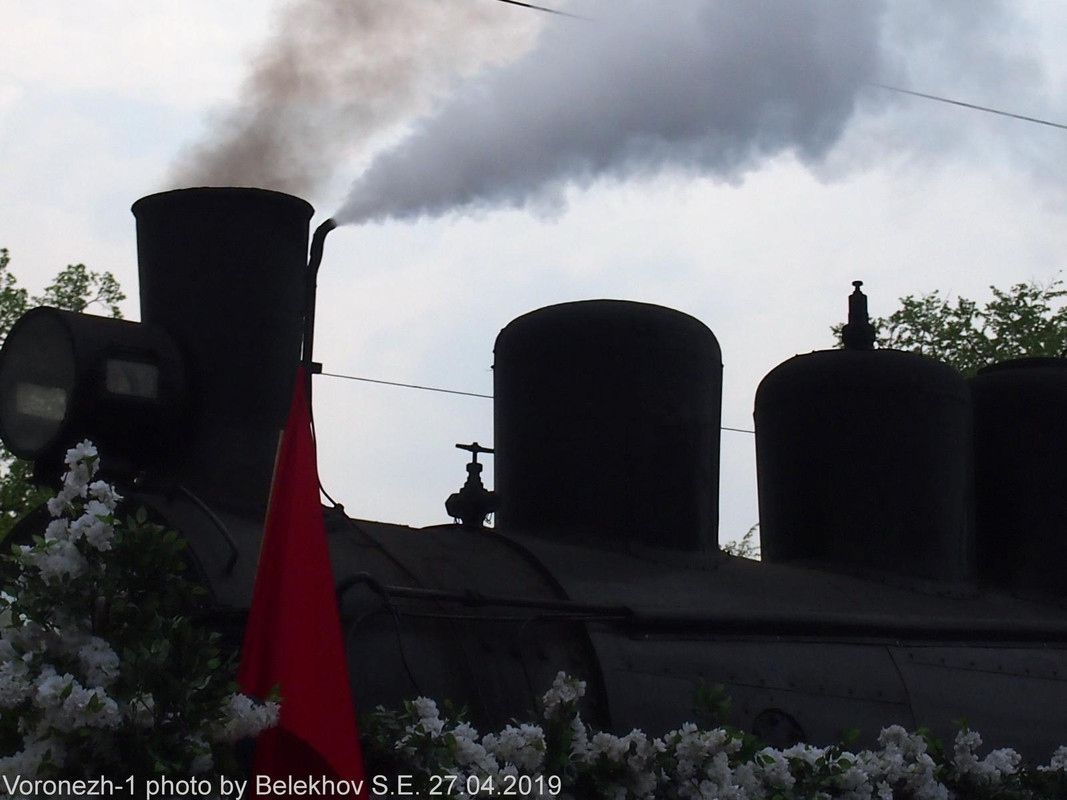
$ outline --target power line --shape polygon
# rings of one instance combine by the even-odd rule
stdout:
[[[720,426],[720,429],[726,431],[742,433],[754,434],[756,432],[754,430],[742,429],[733,427],[725,426]]]
[[[493,396],[484,394],[419,385],[355,376],[321,372],[323,376],[397,387],[406,388],[456,395],[474,397],[488,399],[493,399]]]
[[[381,385],[456,395],[494,400],[492,395],[456,390],[399,382],[333,373],[321,372],[323,376]],[[724,426],[720,426],[720,430],[742,433],[754,434],[753,430]]]
[[[1067,125],[1041,119],[965,102],[879,83],[871,83],[876,87],[891,91],[914,96],[1003,116],[1044,125],[1060,129],[1067,130]]]
[[[517,0],[498,0],[502,2],[558,15],[576,19],[589,20],[589,18],[554,9]]]

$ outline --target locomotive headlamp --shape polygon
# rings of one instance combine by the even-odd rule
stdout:
[[[177,431],[184,403],[184,380],[180,357],[168,334],[153,326],[41,307],[26,313],[13,327],[0,351],[0,437],[15,455],[38,462],[46,471],[57,465],[66,449],[85,437],[92,438],[112,462],[140,470],[167,453]]]
[[[67,331],[53,315],[38,314],[25,317],[9,337],[4,348],[0,373],[0,416],[3,440],[12,452],[21,457],[34,458],[54,440],[62,429],[67,418],[75,380],[75,363]]]

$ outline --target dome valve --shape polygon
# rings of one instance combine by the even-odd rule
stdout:
[[[861,292],[862,281],[853,281],[854,291],[849,297],[849,307],[848,322],[842,330],[842,339],[845,349],[854,350],[873,350],[876,336],[875,328],[870,324],[866,295]]]
[[[472,454],[472,460],[467,466],[468,478],[460,491],[451,495],[446,502],[446,512],[455,519],[459,520],[463,528],[469,530],[478,530],[482,528],[487,517],[497,509],[498,501],[495,492],[486,490],[481,479],[481,473],[484,465],[478,462],[478,455],[482,453],[493,454],[494,450],[475,442],[468,445],[456,443],[456,448],[468,451]]]

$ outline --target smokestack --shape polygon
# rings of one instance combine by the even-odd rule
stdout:
[[[245,188],[198,188],[165,192],[143,198],[132,205],[137,224],[141,319],[166,330],[177,343],[185,363],[190,396],[197,405],[191,409],[194,429],[170,476],[213,506],[263,516],[266,510],[278,434],[283,429],[299,357],[305,298],[308,225],[314,209],[300,198],[271,191]]]

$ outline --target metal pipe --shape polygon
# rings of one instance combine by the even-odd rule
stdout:
[[[915,640],[955,642],[1047,643],[1067,641],[1067,626],[1061,620],[1018,620],[939,617],[904,618],[874,614],[821,612],[779,613],[739,612],[720,614],[703,614],[667,613],[635,611],[630,621],[631,632],[653,635],[726,635],[804,637],[818,638]]]
[[[609,616],[615,618],[628,618],[632,616],[632,610],[624,606],[613,606],[602,604],[535,598],[509,597],[485,594],[472,590],[460,591],[385,585],[375,579],[368,573],[357,573],[341,582],[337,587],[338,599],[356,584],[364,584],[383,597],[444,602],[452,602],[471,607],[500,606],[575,613],[597,616]]]
[[[179,483],[174,487],[191,501],[212,523],[220,533],[229,546],[230,554],[225,569],[226,576],[232,574],[239,558],[239,549],[229,529],[207,503],[185,486]]]
[[[314,370],[313,363],[313,347],[317,286],[317,274],[320,267],[323,255],[324,240],[327,234],[339,225],[332,217],[323,222],[314,232],[311,243],[307,274],[306,294],[307,298],[304,323],[304,344],[302,360],[305,370],[306,387],[309,404],[311,399],[311,380]]]
[[[384,585],[366,573],[357,573],[338,585],[338,598],[357,584],[364,584],[385,598],[457,603],[469,607],[499,606],[578,614],[625,625],[632,635],[762,636],[816,638],[916,640],[958,642],[1067,642],[1067,627],[1059,620],[1018,620],[959,618],[951,617],[904,619],[882,615],[823,612],[791,613],[729,612],[718,614],[649,612],[627,606],[559,600],[488,595],[473,591],[458,591]]]

